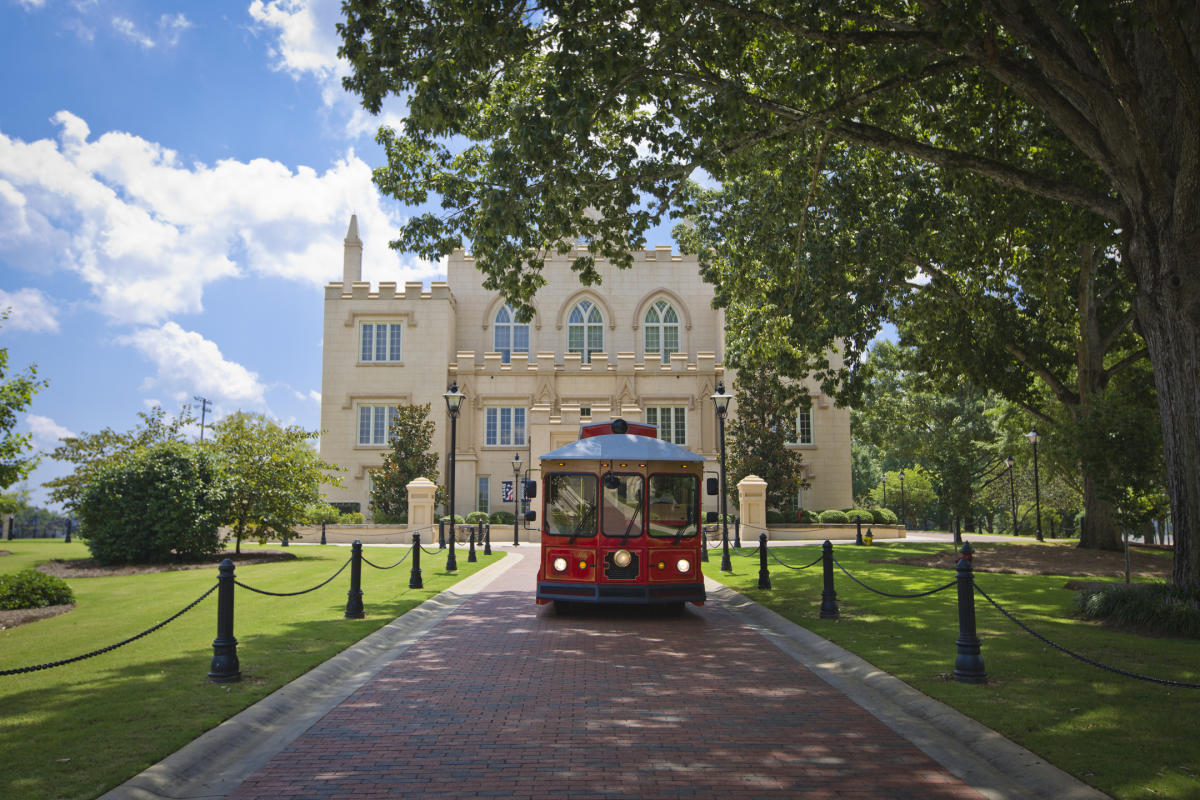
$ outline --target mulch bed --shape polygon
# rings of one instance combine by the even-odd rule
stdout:
[[[972,561],[973,571],[1006,574],[1037,575],[1059,575],[1080,578],[1123,578],[1125,573],[1125,554],[1121,552],[1085,550],[1069,544],[996,544],[971,542],[975,552]],[[1172,559],[1153,553],[1160,548],[1130,547],[1130,577],[1146,580],[1171,578]],[[876,563],[892,563],[952,570],[956,568],[958,557],[951,546],[944,551],[926,555],[877,560]]]
[[[106,577],[163,572],[179,570],[214,569],[224,558],[229,558],[239,565],[246,565],[293,560],[298,557],[291,552],[268,551],[258,551],[244,554],[222,553],[201,561],[188,563],[105,566],[93,559],[53,560],[38,566],[38,570],[46,574],[66,579],[74,578]],[[33,609],[0,610],[0,630],[59,615],[75,608],[74,603]],[[0,551],[0,555],[7,555],[7,551]]]

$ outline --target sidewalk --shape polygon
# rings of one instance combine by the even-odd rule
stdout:
[[[1105,797],[998,735],[718,584],[710,584],[710,603],[677,616],[643,609],[588,609],[563,617],[531,600],[539,548],[524,545],[496,564],[425,604],[104,796],[106,800],[160,798],[555,798],[750,798],[777,797],[939,800],[943,798],[1101,798]]]

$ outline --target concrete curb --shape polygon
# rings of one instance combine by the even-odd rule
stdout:
[[[467,599],[523,559],[519,553],[509,552],[508,556],[443,591],[362,640],[209,731],[160,762],[152,766],[102,796],[99,800],[152,800],[165,797],[174,800],[204,800],[225,797],[306,730],[397,658]]]
[[[1086,784],[982,724],[929,697],[864,660],[712,579],[706,579],[709,598],[741,619],[746,624],[945,767],[952,774],[992,800],[1109,800],[1109,796]]]

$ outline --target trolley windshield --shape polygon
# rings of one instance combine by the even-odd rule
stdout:
[[[554,473],[547,477],[546,522],[545,530],[549,534],[574,538],[594,536],[596,528],[597,490],[597,479],[595,475]]]
[[[655,474],[649,477],[648,518],[648,532],[650,536],[661,538],[680,538],[696,536],[698,528],[699,477],[692,475]]]

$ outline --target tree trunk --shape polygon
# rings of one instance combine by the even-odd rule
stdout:
[[[1113,505],[1100,497],[1098,493],[1096,483],[1087,473],[1086,464],[1083,473],[1084,503],[1085,511],[1080,530],[1080,542],[1079,547],[1087,549],[1097,549],[1115,551],[1122,551],[1124,546],[1120,532],[1113,519]]]
[[[1174,537],[1174,583],[1181,588],[1200,588],[1200,222],[1186,219],[1174,236],[1169,224],[1159,227],[1139,219],[1129,242],[1130,265],[1135,270],[1139,288],[1135,300],[1140,330],[1146,342],[1154,372],[1162,425],[1164,455]],[[1192,187],[1193,197],[1200,187]]]

